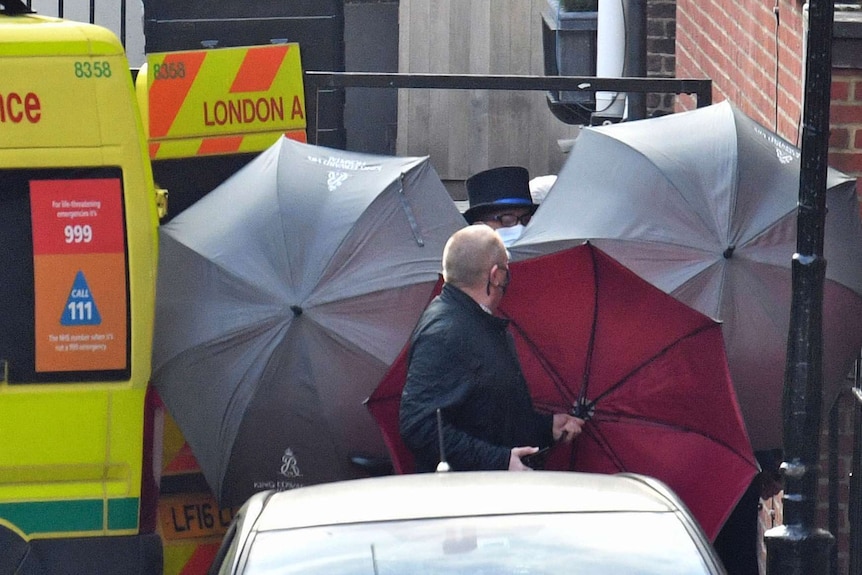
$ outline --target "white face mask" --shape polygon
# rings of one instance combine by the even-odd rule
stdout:
[[[506,247],[508,247],[520,237],[524,230],[525,226],[521,224],[516,224],[515,226],[499,228],[496,230],[502,239]]]

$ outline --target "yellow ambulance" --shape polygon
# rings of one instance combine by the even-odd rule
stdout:
[[[0,572],[156,574],[162,572],[162,545],[156,529],[157,461],[158,409],[148,398],[157,259],[158,198],[128,62],[119,40],[105,28],[32,14],[20,0],[0,3],[0,321]]]
[[[3,295],[0,306],[0,573],[204,574],[234,511],[218,508],[181,434],[149,386],[157,261],[157,227],[166,210],[165,194],[154,185],[154,171],[183,183],[194,183],[205,161],[239,165],[284,135],[304,142],[306,121],[299,45],[291,44],[153,54],[137,76],[137,95],[123,47],[112,32],[97,26],[35,15],[19,0],[0,1],[0,265]],[[179,197],[179,206],[194,198]]]

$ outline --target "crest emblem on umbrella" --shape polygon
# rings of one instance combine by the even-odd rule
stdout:
[[[282,464],[280,472],[283,476],[294,479],[302,476],[295,456],[292,449],[287,448],[282,458]]]

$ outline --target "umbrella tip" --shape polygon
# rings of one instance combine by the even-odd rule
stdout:
[[[303,311],[301,307],[297,305],[292,305],[291,304],[290,309],[296,317],[300,316],[303,312]]]
[[[725,259],[729,259],[732,257],[733,253],[735,250],[735,246],[731,245],[723,252],[723,256]]]

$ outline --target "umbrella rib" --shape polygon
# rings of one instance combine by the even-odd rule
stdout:
[[[596,416],[593,421],[598,424],[604,422],[622,422],[627,421],[650,425],[656,427],[662,427],[675,431],[697,435],[725,448],[726,450],[744,460],[755,465],[746,455],[726,442],[716,437],[696,429],[652,418],[648,418],[616,413],[612,414],[604,413]],[[594,437],[596,433],[593,428],[590,435]],[[608,445],[604,442],[599,445]],[[619,461],[615,456],[615,461]],[[620,470],[625,470],[622,466]],[[583,429],[587,432],[588,428]]]
[[[592,425],[585,426],[583,432],[587,434],[605,454],[608,458],[619,471],[627,471],[627,470],[622,461],[611,447],[609,442],[594,421]],[[575,451],[573,448],[573,460],[575,457]]]
[[[412,209],[404,193],[404,184],[405,174],[402,172],[399,179],[399,185],[398,196],[403,210],[410,226],[413,235],[417,245],[421,247],[425,245],[425,243],[421,235]]]
[[[583,417],[587,416],[587,413],[581,413],[582,407],[587,405],[587,389],[589,386],[593,352],[595,343],[598,319],[598,308],[599,286],[598,269],[595,250],[591,245],[590,254],[590,260],[592,267],[592,276],[594,284],[593,299],[594,297],[593,310],[593,316],[591,326],[584,371],[578,397],[574,407],[577,411],[576,415]]]
[[[572,399],[569,394],[569,389],[564,383],[562,378],[559,374],[546,358],[540,352],[539,346],[529,337],[515,320],[507,316],[510,321],[511,326],[520,334],[523,340],[528,346],[543,368],[550,377],[554,386],[566,402],[572,403]],[[544,407],[556,408],[557,406],[544,403]]]
[[[709,323],[698,328],[675,340],[670,344],[666,346],[653,355],[646,359],[638,365],[616,383],[610,386],[603,392],[597,396],[592,400],[592,404],[596,405],[603,398],[609,395],[624,385],[640,370],[668,352],[682,341],[693,337],[709,329],[714,329],[718,324]]]

